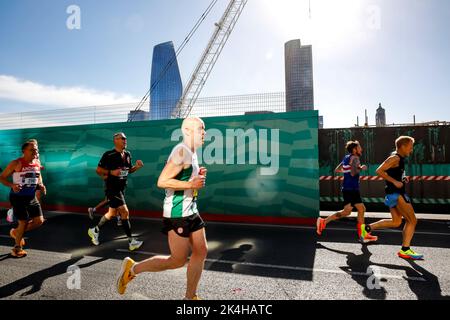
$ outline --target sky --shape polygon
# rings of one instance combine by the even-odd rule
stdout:
[[[292,39],[301,39],[302,44],[313,46],[315,108],[323,115],[326,128],[354,126],[357,115],[363,123],[364,109],[368,109],[370,125],[375,123],[375,112],[380,102],[386,110],[388,123],[411,123],[415,114],[417,122],[450,120],[450,0],[310,0],[250,0],[202,92],[201,97],[208,97],[284,91],[284,43]],[[107,0],[39,0],[0,0],[0,113],[24,112],[70,107],[115,104],[139,101],[149,88],[152,50],[156,44],[171,40],[178,47],[211,0],[165,0]],[[180,69],[184,84],[188,80],[227,4],[229,0],[220,0],[179,57]],[[80,29],[69,30],[66,23],[71,14],[66,11],[73,4],[80,8]]]

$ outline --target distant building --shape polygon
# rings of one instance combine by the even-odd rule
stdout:
[[[319,129],[323,129],[324,127],[324,118],[323,116],[319,116]]]
[[[175,109],[177,104],[181,97],[183,89],[181,77],[173,42],[165,42],[154,47],[153,53],[151,75],[150,115],[152,120],[165,119],[171,118],[172,113]]]
[[[302,46],[300,40],[291,40],[285,44],[285,75],[286,97],[286,111],[288,112],[293,111],[314,110],[313,70],[312,49],[312,45]]]
[[[150,113],[146,111],[142,110],[138,110],[136,111],[132,110],[128,115],[128,120],[129,122],[138,121],[144,121],[149,120]]]
[[[376,112],[376,126],[379,127],[385,127],[386,125],[386,113],[384,108],[382,108],[382,106],[380,102],[379,107]]]

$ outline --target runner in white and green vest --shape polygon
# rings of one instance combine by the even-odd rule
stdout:
[[[192,252],[187,269],[187,284],[185,299],[190,300],[198,300],[197,289],[204,266],[207,254],[207,244],[205,232],[205,225],[197,210],[197,192],[205,186],[207,170],[198,164],[196,150],[204,144],[205,128],[204,122],[199,118],[195,117],[185,119],[182,124],[183,142],[174,147],[158,180],[157,187],[165,189],[163,220],[163,232],[168,235],[168,242],[171,254],[170,256],[156,256],[138,263],[128,257],[124,259],[117,280],[117,290],[120,294],[124,294],[128,283],[141,273],[146,272],[156,272],[183,267],[187,263],[190,250]]]

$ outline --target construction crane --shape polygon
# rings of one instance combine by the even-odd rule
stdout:
[[[189,115],[207,80],[225,45],[237,22],[248,0],[231,0],[219,22],[215,24],[216,28],[198,64],[194,70],[187,85],[184,90],[182,95],[176,107],[172,113],[172,118],[185,118]]]

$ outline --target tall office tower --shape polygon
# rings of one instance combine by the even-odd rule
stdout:
[[[183,88],[178,64],[174,48],[173,42],[165,42],[154,47],[153,53],[151,77],[150,113],[151,120],[165,119],[169,119],[178,102],[181,97]]]
[[[285,44],[285,75],[286,97],[286,111],[314,110],[313,70],[312,49],[312,45],[302,46],[300,40],[291,40]]]
[[[382,108],[382,106],[380,102],[379,107],[376,112],[376,126],[379,127],[385,127],[386,125],[386,113],[384,108]]]

